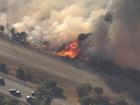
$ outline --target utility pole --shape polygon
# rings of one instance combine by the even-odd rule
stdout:
[[[7,6],[6,19],[6,25],[7,33],[7,37],[9,37],[10,32],[9,34],[10,30],[9,25],[9,4],[8,2]]]
[[[97,59],[97,70],[100,70],[100,58],[98,54]]]
[[[7,30],[8,38],[9,36],[9,13],[7,9],[7,15],[6,13],[7,17],[7,23],[6,21]]]

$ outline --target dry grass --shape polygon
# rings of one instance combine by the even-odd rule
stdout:
[[[31,74],[32,74],[34,83],[28,82],[32,84],[35,89],[40,82],[48,79],[52,79],[57,80],[58,84],[63,88],[64,88],[65,93],[64,94],[67,100],[75,105],[78,105],[78,101],[78,97],[76,93],[76,88],[78,84],[72,82],[68,80],[58,77],[55,76],[51,74],[45,73],[47,72],[43,73],[45,72],[39,70],[35,70],[28,68],[21,64],[19,64],[10,60],[6,59],[5,59],[2,57],[0,57],[0,63],[2,63],[6,64],[6,65],[8,69],[8,73],[13,76],[16,76],[16,69],[19,68],[24,68],[24,70],[30,70]],[[76,102],[77,104],[75,104]]]

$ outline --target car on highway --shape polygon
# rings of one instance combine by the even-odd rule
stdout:
[[[0,77],[0,85],[5,85],[5,81],[4,78]]]
[[[21,92],[19,90],[15,89],[9,89],[9,93],[17,97],[21,97]]]
[[[32,103],[34,99],[35,101],[35,98],[34,97],[29,95],[30,96],[26,96],[26,100],[28,103]]]
[[[31,91],[31,95],[34,96],[35,96],[36,92],[35,91]]]

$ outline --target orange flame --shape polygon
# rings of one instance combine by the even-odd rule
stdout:
[[[77,57],[79,53],[80,50],[79,45],[79,40],[76,40],[72,42],[67,46],[66,45],[65,49],[57,53],[58,56],[64,57],[68,57],[72,58],[72,59]]]

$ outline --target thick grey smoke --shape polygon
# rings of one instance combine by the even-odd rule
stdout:
[[[97,27],[95,31],[92,33],[94,33],[93,36],[88,39],[88,42],[93,42],[93,40],[95,41],[94,46],[87,49],[91,52],[89,53],[95,52],[102,55],[106,58],[108,58],[114,61],[118,64],[124,67],[128,67],[138,69],[140,69],[140,11],[140,0],[112,0],[111,7],[110,5],[111,9],[110,12],[112,13],[113,19],[112,23],[109,23],[102,20],[104,19],[100,19],[96,27]]]
[[[97,18],[98,18],[106,13],[106,10],[107,4],[109,0],[58,0],[9,0],[4,0],[6,1],[1,1],[1,3],[0,10],[4,11],[8,10],[9,12],[11,23],[17,30],[18,31],[22,31],[26,30],[28,32],[29,36],[29,40],[33,41],[38,40],[45,40],[49,42],[51,48],[57,48],[64,44],[77,38],[78,34],[83,33],[87,33],[92,31],[93,27],[92,27]]]
[[[10,25],[15,27],[19,31],[24,31],[28,32],[29,36],[28,40],[33,41],[38,41],[43,40],[48,41],[51,48],[57,48],[64,44],[77,38],[78,34],[82,33],[86,33],[93,32],[93,35],[87,39],[85,43],[87,47],[87,52],[91,55],[97,54],[112,60],[118,64],[124,67],[129,67],[133,68],[140,69],[140,29],[140,0],[0,0],[0,24],[6,24],[6,14],[8,13],[9,18],[10,22]],[[108,22],[104,20],[104,15],[108,12],[112,13],[113,18],[113,22]]]

